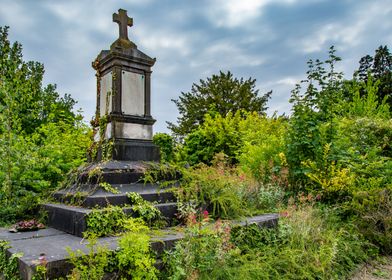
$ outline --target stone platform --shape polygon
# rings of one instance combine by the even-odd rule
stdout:
[[[128,193],[137,193],[145,200],[154,203],[155,207],[161,211],[163,217],[169,222],[174,219],[177,211],[177,206],[175,197],[169,188],[162,188],[156,184],[142,183],[142,178],[151,163],[111,160],[111,161],[95,163],[81,169],[77,177],[75,182],[66,188],[58,191],[53,194],[54,202],[42,205],[48,214],[48,225],[54,228],[77,236],[82,237],[87,228],[86,217],[94,209],[102,209],[108,206],[120,206],[126,214],[132,214],[132,203],[128,197]],[[100,183],[105,183],[110,189],[101,187]]]
[[[23,255],[19,260],[19,268],[22,280],[30,280],[34,274],[35,268],[39,263],[39,259],[40,255],[45,254],[47,261],[48,279],[54,279],[59,277],[63,277],[69,272],[72,267],[68,262],[69,256],[66,247],[74,251],[79,249],[87,253],[86,240],[76,236],[52,228],[48,228],[42,230],[18,233],[11,233],[4,229],[0,229],[0,240],[5,240],[9,242],[11,247],[8,251],[8,254],[19,253],[23,253]],[[177,241],[183,238],[183,234],[180,228],[168,228],[159,232],[156,236],[152,236],[152,241],[151,245],[153,250],[160,254],[165,250],[172,248]],[[277,225],[278,221],[278,214],[266,214],[249,218],[245,218],[239,221],[231,222],[235,225],[257,224],[261,227],[273,227]],[[98,243],[105,246],[110,250],[116,250],[118,237],[107,237],[98,239]]]

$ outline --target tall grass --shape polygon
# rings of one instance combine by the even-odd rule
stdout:
[[[231,229],[231,239],[232,249],[227,251],[223,259],[219,260],[219,266],[215,261],[210,263],[210,267],[206,267],[205,263],[202,271],[193,272],[192,275],[197,277],[192,279],[345,279],[358,265],[374,255],[376,251],[355,229],[352,224],[342,224],[331,209],[321,209],[312,205],[305,205],[300,207],[291,206],[281,219],[277,229],[261,229],[256,225],[251,225],[247,227],[235,227]],[[194,243],[200,243],[202,236],[194,236],[193,241],[189,240],[180,246],[183,254],[187,253],[188,259],[193,250],[187,250],[185,246],[190,246]],[[169,279],[190,279],[186,274],[181,277],[173,277]],[[177,271],[182,263],[171,260],[171,264],[176,264]],[[175,253],[170,255],[180,258],[185,256]]]

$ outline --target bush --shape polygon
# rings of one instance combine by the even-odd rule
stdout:
[[[91,235],[99,237],[103,236],[107,236],[117,234],[124,231],[125,229],[124,225],[127,217],[123,210],[120,206],[109,206],[102,209],[94,209],[86,216],[87,230],[86,232],[87,236]]]
[[[285,154],[285,134],[287,127],[287,123],[286,119],[282,117],[278,118],[274,116],[271,118],[261,116],[256,113],[238,112],[235,114],[228,113],[225,117],[218,114],[212,116],[206,114],[204,123],[186,137],[183,147],[184,160],[193,165],[200,163],[211,164],[215,154],[220,153],[227,155],[230,164],[234,164],[239,163],[246,173],[250,173],[260,182],[267,183],[277,180],[283,173],[287,173]],[[278,183],[283,183],[284,178]]]
[[[234,113],[236,114],[228,113],[225,117],[218,114],[214,116],[207,114],[205,117],[204,123],[192,132],[185,138],[183,147],[184,159],[192,165],[200,163],[211,164],[216,153],[223,153],[228,156],[229,162],[232,164],[237,162],[236,156],[237,156],[242,144],[240,136],[240,132],[238,128],[238,124],[242,118],[240,112]]]
[[[164,162],[169,162],[173,160],[174,160],[174,142],[173,138],[169,135],[165,133],[158,133],[153,136],[153,143],[159,147],[160,149],[161,160]]]
[[[242,145],[237,157],[241,166],[246,172],[250,172],[258,181],[266,184],[275,181],[274,183],[286,184],[282,180],[276,182],[286,170],[285,149],[285,134],[287,130],[287,120],[282,117],[278,118],[274,116],[272,118],[262,117],[256,114],[248,114],[245,119],[241,120],[238,125],[241,137],[241,141]]]
[[[214,227],[208,227],[202,222],[193,224],[186,230],[185,239],[178,242],[173,250],[169,252],[166,258],[167,278],[172,279],[344,279],[361,263],[376,255],[376,251],[350,223],[342,223],[334,210],[316,208],[310,198],[297,206],[291,205],[279,223],[278,228],[262,228],[254,224],[243,227],[235,226],[231,228],[224,226],[218,221]]]
[[[203,227],[203,223],[196,223],[186,229],[185,238],[177,242],[173,250],[167,252],[164,259],[167,279],[179,280],[182,279],[212,279],[211,274],[217,267],[221,267],[226,260],[225,259],[227,253],[231,248],[229,231],[229,227],[226,226],[219,223],[215,228]]]
[[[123,279],[148,279],[150,280],[157,279],[157,270],[154,266],[155,262],[155,258],[152,254],[150,246],[150,236],[148,235],[149,229],[141,219],[128,219],[125,224],[125,227],[127,231],[119,240],[119,250],[116,255],[116,259],[118,264],[119,274],[127,278],[120,278]]]
[[[257,200],[256,204],[258,209],[261,209],[265,211],[276,211],[281,206],[283,206],[285,193],[281,186],[278,185],[268,184],[260,187],[256,195],[257,195]]]
[[[78,167],[86,158],[86,151],[90,141],[89,130],[87,126],[83,124],[80,112],[74,113],[75,101],[68,94],[61,98],[54,85],[42,86],[44,68],[42,64],[31,61],[27,62],[23,61],[21,44],[8,41],[8,27],[0,28],[0,150],[0,203],[3,207],[0,219],[0,224],[9,223],[32,213],[23,213],[23,209],[33,210],[38,197],[47,195],[47,192],[56,188],[70,169]],[[34,198],[30,202],[28,198]]]
[[[346,205],[346,209],[355,214],[355,221],[358,226],[359,230],[365,237],[368,240],[377,246],[382,253],[387,254],[392,254],[392,185],[388,188],[382,189],[373,189],[365,191],[359,191],[354,194],[352,201]]]
[[[111,255],[109,251],[105,246],[98,244],[96,237],[90,237],[86,246],[88,250],[86,254],[81,250],[72,251],[71,248],[67,248],[67,252],[69,253],[70,257],[70,262],[74,267],[71,272],[67,277],[67,279],[74,280],[102,280],[108,268],[109,258],[110,260]]]
[[[248,199],[249,195],[258,189],[256,182],[237,169],[229,166],[224,159],[225,155],[218,154],[213,166],[208,166],[203,164],[187,169],[182,169],[182,177],[179,182],[179,187],[176,191],[180,202],[189,202],[196,201],[199,207],[206,208],[210,211],[213,217],[228,218],[235,218],[243,215],[247,213]]]
[[[392,234],[391,219],[392,157],[391,147],[392,139],[392,120],[363,117],[358,118],[341,118],[338,123],[337,130],[337,138],[332,149],[331,145],[324,146],[324,162],[321,168],[316,166],[315,162],[308,161],[305,165],[309,168],[308,175],[311,180],[316,183],[314,190],[318,189],[321,193],[325,202],[336,204],[341,202],[346,215],[354,220],[362,234],[370,241],[379,247],[382,252],[391,252],[391,238]],[[330,161],[333,157],[336,161]]]
[[[154,266],[155,262],[155,258],[152,254],[150,247],[150,242],[149,229],[140,218],[129,218],[122,221],[122,227],[126,232],[118,240],[118,247],[115,253],[110,251],[96,239],[97,235],[90,233],[88,237],[87,254],[80,250],[73,251],[69,248],[66,249],[70,255],[70,262],[74,267],[66,279],[85,280],[97,280],[104,279],[109,275],[115,279],[157,279],[157,270]]]
[[[19,275],[18,266],[18,259],[22,257],[24,255],[21,253],[16,253],[12,254],[9,256],[7,256],[7,249],[10,248],[10,247],[6,241],[0,239],[0,275],[1,279],[14,280],[18,280],[20,279]]]

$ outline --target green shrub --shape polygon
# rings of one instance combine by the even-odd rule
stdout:
[[[72,251],[71,248],[66,248],[70,256],[70,262],[74,267],[71,272],[67,277],[67,279],[76,280],[100,280],[104,277],[109,261],[111,254],[108,249],[104,246],[98,243],[96,237],[90,236],[88,242],[86,246],[88,250],[87,255],[81,250]]]
[[[81,113],[74,111],[75,101],[68,94],[61,98],[54,85],[43,86],[44,66],[40,63],[31,61],[25,62],[22,56],[22,46],[18,42],[12,43],[8,40],[8,27],[0,27],[0,60],[2,66],[0,70],[0,186],[0,202],[3,210],[0,216],[0,224],[13,222],[17,219],[24,218],[26,214],[21,209],[31,208],[36,202],[29,204],[29,198],[43,196],[57,187],[69,170],[78,166],[85,160],[85,153],[90,141],[89,128],[83,123]]]
[[[345,205],[346,209],[355,214],[355,221],[358,226],[359,230],[365,237],[368,240],[377,246],[382,253],[387,254],[392,254],[392,185],[387,188],[381,189],[374,189],[359,191],[354,194],[352,201],[351,201]]]
[[[272,118],[262,117],[254,113],[252,114],[247,114],[245,118],[238,123],[239,129],[241,136],[241,140],[242,146],[237,157],[241,166],[245,171],[249,172],[259,181],[265,184],[271,182],[275,183],[286,184],[281,180],[276,182],[282,173],[286,169],[285,165],[286,165],[284,153],[285,151],[285,134],[287,130],[287,120],[283,118],[276,118],[274,115]]]
[[[195,130],[186,136],[184,140],[183,151],[186,161],[193,165],[200,163],[211,164],[211,163],[216,153],[223,153],[227,155],[231,164],[237,162],[236,157],[242,144],[238,127],[238,123],[242,118],[241,112],[237,111],[235,114],[229,113],[225,116],[218,114],[212,116],[208,114],[205,117],[204,123]]]
[[[341,223],[336,211],[328,208],[320,209],[312,205],[311,199],[296,206],[291,206],[280,220],[277,228],[262,228],[254,224],[243,227],[236,226],[232,228],[224,227],[219,223],[212,228],[197,222],[190,227],[186,229],[185,238],[177,243],[174,249],[167,254],[166,261],[167,275],[168,279],[343,279],[349,276],[358,265],[374,256],[377,250],[360,235],[351,223]]]
[[[102,209],[94,209],[87,215],[86,220],[87,226],[87,230],[86,235],[93,235],[98,237],[103,236],[107,236],[120,233],[124,231],[124,225],[127,218],[126,214],[124,213],[122,208],[118,206],[109,206]]]
[[[265,184],[267,185],[262,185],[259,189],[256,195],[257,195],[257,199],[256,204],[257,208],[266,211],[275,211],[280,208],[279,207],[283,205],[284,199],[285,194],[281,186],[280,186],[276,184]]]
[[[365,117],[369,117],[379,119],[389,119],[391,116],[389,106],[385,97],[380,103],[379,101],[378,92],[380,81],[378,80],[374,82],[374,78],[369,74],[366,82],[360,82],[354,79],[351,81],[350,85],[347,89],[352,97],[352,102],[343,102],[342,106],[344,111],[344,115],[351,118]]]
[[[255,182],[237,169],[231,167],[219,159],[213,166],[201,165],[191,168],[182,170],[182,177],[179,183],[179,188],[175,190],[177,192],[179,201],[184,202],[197,201],[199,207],[206,208],[211,212],[212,216],[224,218],[233,218],[241,216],[247,213],[248,194],[257,189],[257,186]],[[223,158],[224,154],[218,154],[216,158]]]
[[[174,160],[174,143],[175,145],[173,138],[169,135],[165,133],[158,133],[153,136],[153,143],[159,147],[160,149],[161,160],[164,162],[169,162],[173,160]]]
[[[182,279],[212,279],[210,273],[225,262],[225,257],[227,253],[231,248],[229,232],[229,228],[221,223],[214,228],[202,227],[202,223],[197,223],[186,229],[185,238],[177,242],[173,250],[167,252],[164,259],[167,279],[179,280]]]
[[[217,114],[213,116],[206,114],[204,123],[186,137],[184,143],[182,152],[186,161],[193,165],[201,162],[210,165],[216,153],[224,153],[228,158],[230,164],[239,163],[246,172],[252,173],[255,178],[262,182],[271,182],[273,175],[278,174],[285,163],[282,159],[282,155],[285,150],[284,134],[285,134],[287,123],[284,118],[278,118],[274,117],[270,118],[254,113],[238,112],[234,114],[230,113],[225,116]]]
[[[9,258],[7,255],[6,251],[9,247],[8,243],[4,240],[0,240],[0,278],[7,280],[17,280],[21,279],[19,275],[18,266],[18,258],[22,257],[23,253],[12,254]]]
[[[37,215],[40,209],[40,205],[42,200],[42,196],[33,192],[28,191],[21,189],[19,189],[14,192],[14,197],[7,200],[7,203],[4,203],[0,209],[0,226],[5,226],[9,225],[13,223],[19,219],[28,219],[32,217]],[[0,202],[3,198],[4,193],[0,192]]]
[[[116,255],[116,259],[120,276],[125,277],[120,279],[157,279],[157,270],[154,265],[155,263],[155,258],[151,252],[150,243],[150,236],[148,235],[149,229],[141,219],[131,219],[126,220],[125,227],[127,231],[119,240],[119,249]]]
[[[163,219],[162,214],[159,209],[155,207],[153,203],[145,200],[142,198],[140,194],[133,192],[127,194],[127,195],[130,200],[132,205],[132,209],[135,214],[146,222],[150,225],[153,223]]]
[[[155,263],[155,256],[151,253],[150,242],[149,229],[145,224],[141,218],[128,218],[123,221],[122,227],[125,232],[118,240],[118,249],[114,252],[109,251],[103,243],[99,243],[96,235],[91,233],[88,237],[87,250],[86,254],[80,250],[72,251],[69,247],[67,250],[70,256],[70,262],[74,267],[66,279],[79,280],[86,280],[90,279],[95,280],[105,279],[109,275],[115,279],[157,279],[157,270],[154,265]]]

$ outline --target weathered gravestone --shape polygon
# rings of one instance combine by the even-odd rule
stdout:
[[[152,126],[155,121],[151,115],[151,68],[156,61],[139,50],[136,45],[128,39],[127,27],[133,25],[133,20],[127,16],[126,11],[120,9],[118,14],[113,14],[113,21],[119,23],[120,37],[111,45],[110,50],[103,50],[92,64],[97,73],[97,117],[101,130],[96,140],[108,145],[100,145],[98,159],[109,158],[114,160],[143,161],[159,161],[159,150],[152,143]],[[102,151],[107,147],[109,151]]]
[[[113,21],[119,24],[119,38],[111,45],[110,50],[102,50],[93,63],[93,67],[96,71],[97,83],[96,135],[92,155],[93,163],[80,169],[74,181],[66,188],[53,194],[59,203],[48,204],[44,205],[49,215],[48,224],[52,227],[81,237],[86,228],[86,217],[93,207],[103,207],[109,205],[122,205],[130,203],[126,193],[137,192],[145,199],[151,201],[157,201],[157,208],[168,218],[173,218],[176,210],[176,204],[171,193],[160,190],[158,186],[142,183],[141,179],[149,163],[159,161],[159,149],[152,142],[152,127],[155,121],[151,115],[151,68],[156,61],[142,52],[137,47],[128,37],[128,26],[133,26],[133,19],[128,17],[125,10],[120,9],[117,13],[113,14]],[[124,208],[124,212],[132,212],[131,207]]]

